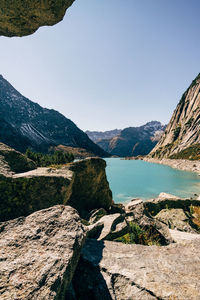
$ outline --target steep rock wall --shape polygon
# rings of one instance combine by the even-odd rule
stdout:
[[[185,151],[191,147],[191,149],[188,153],[186,158],[190,158],[190,153],[195,152],[195,149],[198,149],[200,155],[200,149],[199,145],[200,141],[200,73],[195,79],[187,90],[183,95],[173,114],[173,115],[161,139],[152,151],[149,156],[157,158],[169,157],[178,153]]]

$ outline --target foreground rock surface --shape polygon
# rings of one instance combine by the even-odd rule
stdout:
[[[127,245],[106,241],[87,240],[82,252],[81,258],[73,280],[77,299],[81,300],[84,299],[124,300],[133,299],[139,300],[168,299],[195,300],[200,299],[200,274],[199,270],[200,264],[200,254],[199,250],[200,244],[200,240],[195,240],[181,244],[172,244],[166,247],[162,247],[152,246],[148,247],[140,245]]]
[[[66,290],[69,285],[78,262],[81,249],[85,238],[85,234],[76,210],[68,206],[54,206],[54,207],[37,212],[25,218],[21,218],[0,224],[0,299],[4,300],[13,299],[42,299],[46,300],[57,299],[65,299]]]
[[[0,35],[9,36],[23,36],[31,34],[35,32],[40,26],[49,25],[53,25],[57,23],[62,20],[68,7],[71,6],[74,0],[48,0],[44,1],[40,0],[0,0]]]

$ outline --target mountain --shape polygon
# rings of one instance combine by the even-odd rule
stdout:
[[[162,138],[155,147],[150,154],[151,157],[160,158],[166,157],[175,158],[195,159],[200,159],[200,73],[191,84],[182,97],[175,110]]]
[[[62,145],[66,146],[83,148],[99,156],[107,156],[108,154],[92,141],[88,138],[87,134],[82,131],[70,120],[58,112],[52,109],[43,108],[38,104],[31,101],[23,96],[6,80],[0,74],[0,123],[1,127],[0,134],[0,141],[22,152],[28,147],[32,148],[33,150],[45,152],[52,146]]]
[[[87,131],[85,132],[94,143],[95,141],[95,143],[103,139],[110,139],[118,135],[123,130],[119,129],[116,129],[112,130],[103,132],[99,131]]]
[[[163,133],[165,126],[157,121],[153,121],[139,127],[131,127],[123,129],[118,135],[110,139],[103,139],[96,142],[101,147],[106,151],[113,155],[122,156],[120,157],[129,156],[146,155],[151,151],[158,141]]]

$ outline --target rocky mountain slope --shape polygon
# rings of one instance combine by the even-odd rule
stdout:
[[[146,155],[151,151],[158,141],[163,133],[165,126],[160,123],[161,122],[153,121],[139,127],[130,127],[123,130],[116,136],[111,139],[103,139],[98,141],[97,144],[101,147],[106,151],[113,155],[122,156],[120,157],[129,156]]]
[[[47,0],[43,1],[33,0],[14,0],[10,1],[6,0],[0,0],[0,35],[9,36],[23,36],[31,34],[35,32],[40,26],[49,25],[53,25],[57,23],[62,20],[68,7],[71,6],[74,0]]]
[[[92,141],[96,142],[95,143],[103,139],[110,139],[120,134],[122,130],[120,129],[113,129],[115,130],[105,131],[104,132],[98,131],[86,131],[86,133]]]
[[[173,114],[171,119],[161,139],[152,151],[150,155],[151,157],[158,158],[168,157],[175,158],[183,158],[190,159],[195,156],[194,160],[200,158],[200,96],[200,73],[192,83],[183,95]]]
[[[99,156],[106,156],[105,151],[91,141],[86,134],[82,131],[70,120],[55,110],[43,108],[39,105],[22,96],[12,85],[1,76],[0,77],[0,122],[1,128],[0,137],[0,141],[20,151],[25,151],[27,147],[29,147],[37,151],[47,151],[50,146],[64,145],[67,146],[83,148]]]

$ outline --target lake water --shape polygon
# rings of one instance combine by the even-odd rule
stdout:
[[[158,196],[162,192],[173,194],[180,197],[190,197],[196,194],[200,195],[200,177],[197,173],[182,171],[163,165],[156,164],[138,160],[122,160],[119,158],[106,158],[107,166],[106,171],[108,180],[113,194],[113,198],[116,203],[127,202],[134,198],[149,199]]]

